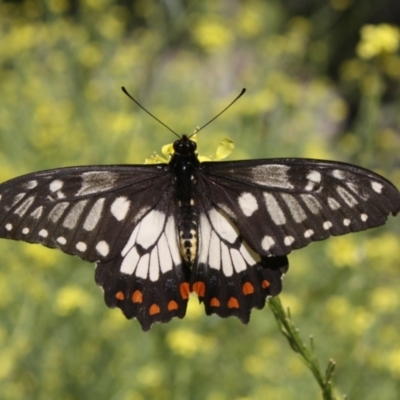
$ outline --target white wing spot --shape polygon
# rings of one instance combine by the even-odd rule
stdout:
[[[361,217],[360,215],[362,221],[365,221],[363,222],[367,221],[368,217],[368,215],[364,213],[362,215],[361,213]]]
[[[98,242],[96,246],[96,251],[101,255],[104,257],[108,255],[109,253],[109,246],[107,242],[103,240],[103,241]]]
[[[71,229],[75,228],[79,221],[80,216],[81,216],[88,201],[86,198],[86,200],[82,200],[76,203],[68,213],[63,222],[63,227],[70,229]]]
[[[290,246],[295,240],[294,237],[290,236],[286,236],[284,239],[284,243],[286,246]]]
[[[50,190],[51,192],[55,192],[62,188],[64,183],[60,180],[55,180],[50,183]]]
[[[145,279],[148,277],[149,267],[149,263],[150,255],[147,253],[141,257],[137,265],[136,272],[135,270],[135,275],[141,278]]]
[[[307,217],[303,209],[299,203],[293,195],[282,193],[281,195],[283,199],[287,205],[295,222],[299,223],[305,220]]]
[[[320,172],[313,170],[311,171],[310,171],[306,177],[307,178],[309,182],[307,184],[305,188],[305,190],[310,191],[314,190],[315,186],[321,182],[321,180],[322,176]]]
[[[355,193],[361,197],[361,198],[366,199],[365,196],[361,196],[359,193],[359,189],[357,185],[351,182],[347,182],[345,183],[348,188]]]
[[[131,202],[126,197],[122,196],[120,197],[119,197],[112,203],[111,208],[111,212],[114,217],[119,221],[120,221],[124,220],[130,208]]]
[[[174,252],[178,254],[179,251],[177,247],[177,243],[172,241],[174,240],[171,237],[171,244],[169,244],[164,233],[161,235],[158,245],[161,272],[163,273],[167,272],[172,269],[173,265],[172,261],[172,257],[171,253]],[[170,246],[175,246],[175,248],[171,249]]]
[[[114,188],[118,175],[112,172],[108,171],[90,171],[82,174],[82,186],[76,194],[76,196],[89,195],[87,194],[97,193],[109,190]]]
[[[75,246],[78,251],[83,252],[87,250],[87,245],[83,242],[79,241],[81,242],[76,243],[76,246]]]
[[[309,194],[301,194],[300,196],[305,203],[309,210],[314,214],[319,214],[319,212],[322,208],[322,207],[318,200],[313,195]]]
[[[262,248],[267,251],[275,244],[275,240],[270,236],[264,236],[261,243]]]
[[[67,207],[68,207],[69,203],[65,202],[61,202],[63,203],[57,203],[51,211],[50,210],[49,219],[54,223],[56,223],[60,218],[64,212]]]
[[[40,206],[34,210],[30,215],[31,217],[35,219],[39,219],[41,217],[43,210],[43,206]]]
[[[336,178],[341,180],[345,179],[345,175],[343,171],[341,170],[335,169],[337,170],[333,170],[331,174],[332,174],[332,176]]]
[[[232,223],[230,219],[228,218],[218,210],[213,208],[209,212],[209,216],[212,226],[215,230],[219,237],[233,244],[237,239],[239,235],[236,228]]]
[[[352,194],[342,187],[338,186],[336,189],[339,195],[345,202],[349,207],[353,207],[354,205],[358,204],[357,200],[351,195]]]
[[[30,181],[25,184],[25,188],[29,190],[30,189],[31,189],[35,188],[38,184],[37,180],[34,180]]]
[[[210,241],[209,251],[208,258],[208,263],[210,267],[211,268],[219,270],[221,266],[221,247],[220,249],[221,242],[216,232],[212,231]]]
[[[16,214],[20,216],[21,217],[25,214],[34,201],[35,197],[34,196],[30,196],[32,197],[28,197],[14,212],[14,214]]]
[[[58,243],[62,244],[60,245],[65,245],[67,242],[66,238],[61,236],[62,237],[59,237],[56,239]]]
[[[255,183],[260,185],[264,187],[275,187],[288,189],[292,189],[293,185],[289,182],[288,171],[290,170],[290,166],[275,164],[269,165],[261,165],[251,168],[251,175]]]
[[[234,271],[230,254],[228,247],[223,243],[221,243],[221,257],[222,269],[225,276],[232,276]]]
[[[201,213],[199,220],[200,221],[199,228],[199,241],[200,245],[198,259],[198,264],[203,264],[207,263],[208,253],[209,248],[210,244],[211,230],[211,226],[206,215]]]
[[[332,224],[330,221],[325,221],[323,224],[323,228],[326,230],[330,229],[333,225]]]
[[[155,246],[152,251],[150,255],[149,272],[149,277],[151,281],[156,282],[159,278],[160,272],[159,263],[158,248],[159,247]]]
[[[372,188],[375,192],[380,193],[382,192],[383,185],[377,182],[373,181],[372,180],[371,185]]]
[[[27,193],[20,193],[15,196],[11,205],[12,206],[16,205],[26,194]]]
[[[159,238],[164,229],[166,216],[164,213],[156,210],[152,210],[142,219],[138,225],[138,232],[136,242],[140,245],[145,249],[150,248]]]
[[[101,217],[104,205],[105,199],[106,198],[99,198],[94,204],[91,209],[84,222],[83,227],[86,231],[92,231],[97,225]]]
[[[174,265],[180,265],[181,263],[181,259],[178,246],[176,234],[177,233],[176,229],[175,220],[173,216],[170,216],[167,221],[164,232],[164,236],[166,237],[170,251],[170,252]],[[161,265],[161,269],[164,273],[163,267],[165,266]]]
[[[311,170],[307,176],[307,179],[311,181],[316,183],[320,183],[321,181],[321,173],[317,171],[313,170],[312,172]]]
[[[349,226],[351,222],[349,219],[345,218],[343,221],[343,223],[345,226]]]
[[[264,193],[265,205],[266,203],[267,210],[271,217],[271,218],[276,225],[282,225],[286,223],[286,218],[275,197],[275,196],[269,193]]]
[[[48,237],[48,231],[44,229],[41,229],[38,234],[40,234],[38,235],[45,238]]]
[[[236,273],[239,273],[247,269],[247,266],[245,261],[243,257],[240,252],[236,249],[235,248],[231,248],[230,250],[231,258],[233,262],[234,270],[235,268]]]
[[[8,223],[5,227],[7,231],[11,231],[13,227],[12,224]]]
[[[256,199],[251,193],[245,192],[239,196],[238,201],[240,207],[243,213],[248,217],[250,217],[258,208],[258,204]]]
[[[339,209],[341,207],[339,203],[333,198],[332,197],[328,197],[328,203],[329,207],[333,210]]]
[[[22,233],[25,235],[29,233],[30,229],[29,231],[29,228],[26,227],[22,229]]]
[[[122,263],[120,267],[120,271],[123,273],[127,274],[132,275],[135,270],[140,257],[135,247],[133,249],[129,251],[127,255],[124,258]]]
[[[304,236],[306,238],[307,238],[311,237],[314,233],[315,232],[311,229],[309,229],[305,231]]]
[[[261,260],[261,256],[255,252],[248,246],[246,242],[243,242],[240,247],[239,250],[244,259],[247,263],[248,265],[252,266],[260,262]]]

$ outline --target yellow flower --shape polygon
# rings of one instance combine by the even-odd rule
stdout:
[[[234,142],[228,139],[223,139],[220,143],[218,147],[216,152],[215,157],[210,157],[198,155],[199,162],[210,161],[218,161],[223,159],[229,156],[232,152],[234,148]],[[161,152],[165,157],[160,156],[155,152],[149,157],[145,158],[145,164],[169,163],[172,156],[174,154],[173,143],[171,143],[163,146]],[[189,139],[197,143],[197,136],[196,133]]]
[[[400,32],[399,28],[388,24],[380,24],[378,25],[366,25],[361,28],[361,39],[357,46],[356,50],[359,57],[365,59],[370,59],[379,55],[387,53],[396,53],[400,44]]]

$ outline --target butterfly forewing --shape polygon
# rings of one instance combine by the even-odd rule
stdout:
[[[77,255],[88,261],[111,258],[121,249],[135,224],[145,213],[156,205],[171,184],[169,176],[159,168],[117,166],[101,167],[94,166],[59,169],[26,175],[7,182],[1,186],[0,193],[0,237],[42,244],[52,248],[56,247],[67,253]]]
[[[200,172],[204,179],[199,180],[203,186],[202,191],[209,193],[210,201],[216,206],[224,210],[237,225],[243,237],[256,252],[264,256],[275,255],[285,255],[296,249],[306,246],[311,242],[324,239],[332,235],[339,235],[371,228],[384,224],[389,214],[395,215],[400,209],[400,195],[397,189],[386,179],[370,171],[344,163],[303,159],[272,159],[229,162],[207,162],[202,164]]]

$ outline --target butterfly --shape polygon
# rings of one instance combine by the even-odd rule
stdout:
[[[169,322],[173,317],[184,318],[190,292],[195,292],[204,306],[207,315],[216,314],[222,317],[237,316],[244,324],[249,321],[251,309],[263,309],[267,297],[279,294],[282,288],[281,278],[288,269],[287,255],[292,251],[329,237],[363,230],[384,224],[390,214],[396,215],[400,210],[400,194],[393,184],[381,176],[363,168],[339,162],[291,158],[200,162],[196,150],[196,141],[183,134],[175,141],[169,162],[152,165],[81,166],[42,171],[18,177],[0,185],[0,237],[45,245],[96,263],[95,281],[104,291],[105,304],[110,307],[119,307],[127,318],[137,318],[145,332],[156,322]]]

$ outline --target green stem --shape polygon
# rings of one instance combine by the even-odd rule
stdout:
[[[300,337],[299,330],[292,321],[289,308],[286,313],[278,296],[276,296],[269,298],[268,303],[277,321],[279,328],[288,341],[293,350],[300,355],[301,359],[310,370],[321,388],[323,400],[335,400],[335,397],[333,393],[332,376],[334,372],[336,364],[334,360],[330,358],[325,372],[322,371],[315,353],[314,344],[314,340],[312,336],[310,338],[310,345],[308,349]]]

